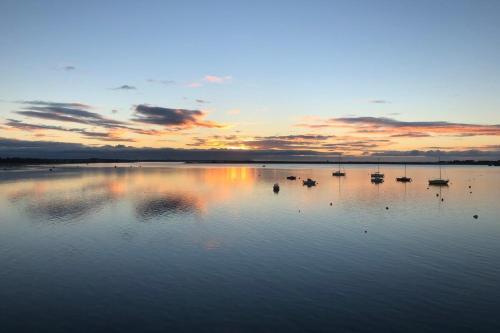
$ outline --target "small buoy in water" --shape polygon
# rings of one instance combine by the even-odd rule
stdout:
[[[364,230],[364,233],[367,233],[367,230]]]
[[[436,197],[440,196],[438,195],[440,194],[436,193]]]
[[[429,187],[427,187],[427,190],[429,190]]]
[[[300,213],[301,211],[299,208],[298,212]]]
[[[279,184],[277,183],[276,182],[273,186],[273,191],[276,193],[278,193],[280,190]]]
[[[332,202],[330,202],[330,206],[332,206]]]
[[[444,201],[444,198],[441,198],[441,201]]]
[[[470,194],[472,194],[472,191],[470,191]]]
[[[477,214],[473,216],[474,219],[478,219],[478,215]]]
[[[117,167],[115,164],[114,168],[116,169]]]
[[[471,188],[470,184],[469,186],[469,190]]]
[[[390,207],[386,206],[386,210],[390,209],[388,208]]]
[[[51,172],[54,170],[51,168],[48,170]]]

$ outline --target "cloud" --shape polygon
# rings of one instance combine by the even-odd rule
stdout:
[[[60,126],[37,124],[26,123],[18,120],[12,119],[8,119],[5,125],[12,128],[15,128],[26,131],[51,130],[67,132],[79,133],[88,138],[102,140],[106,141],[125,142],[134,142],[135,140],[131,139],[121,138],[111,131],[105,132],[87,131],[89,130],[78,128],[67,128]]]
[[[232,77],[230,76],[220,76],[210,75],[206,75],[203,79],[203,81],[210,83],[214,83],[218,84],[225,83],[232,80]]]
[[[438,149],[434,150],[420,150],[398,151],[392,150],[377,152],[370,154],[374,157],[418,157],[423,158],[434,161],[439,158],[452,160],[453,159],[468,159],[472,158],[485,159],[496,159],[500,158],[500,150],[490,151],[486,151],[474,149],[456,150],[445,150]]]
[[[415,138],[422,137],[430,137],[431,135],[426,133],[418,132],[405,132],[407,133],[394,134],[390,136],[393,137],[411,137]]]
[[[352,118],[339,118],[333,119],[333,121],[339,123],[359,125],[377,129],[385,128],[390,129],[401,129],[405,131],[421,132],[445,134],[463,135],[465,134],[469,136],[478,135],[500,135],[500,124],[492,125],[469,124],[463,123],[455,123],[443,121],[400,121],[392,118],[378,117],[354,117]]]
[[[457,123],[442,121],[400,121],[392,118],[380,117],[343,117],[341,118],[333,118],[325,120],[315,124],[299,124],[296,126],[311,128],[323,128],[345,126],[352,128],[359,133],[377,133],[398,134],[410,132],[419,132],[427,134],[447,135],[456,136],[478,136],[483,135],[496,136],[500,135],[500,124],[489,125],[477,124]]]
[[[169,80],[153,79],[147,79],[147,82],[152,83],[154,83],[166,85],[173,85],[177,83],[173,80]]]
[[[90,105],[82,103],[76,102],[69,103],[61,102],[56,102],[37,100],[25,100],[21,101],[17,101],[16,103],[21,104],[25,104],[35,106],[42,106],[59,107],[74,108],[89,109],[93,108]]]
[[[81,124],[85,125],[102,127],[111,130],[129,130],[132,132],[143,135],[160,135],[160,131],[152,129],[136,128],[130,125],[130,123],[111,119],[94,112],[87,111],[93,107],[86,104],[80,103],[71,103],[49,102],[36,100],[34,101],[20,101],[19,104],[26,105],[22,111],[14,111],[14,113],[28,117],[55,121]],[[117,141],[119,140],[116,135],[111,136]],[[122,139],[125,141],[132,141],[128,139]],[[102,135],[103,139],[106,139],[106,136]],[[84,135],[91,136],[86,134],[82,132]]]
[[[225,135],[227,136],[214,135],[201,138],[194,138],[194,141],[188,145],[194,147],[244,149],[261,150],[278,151],[282,150],[313,151],[323,154],[341,153],[354,154],[368,154],[379,149],[393,144],[392,140],[380,138],[376,139],[366,138],[361,139],[354,137],[338,137],[334,135],[302,134],[294,134],[294,135],[242,137],[235,135]]]
[[[391,102],[383,99],[375,99],[373,100],[369,100],[368,102],[372,104],[388,104]]]
[[[240,137],[236,135],[225,135],[227,136],[214,135],[203,138],[195,138],[193,143],[187,145],[198,147],[200,146],[209,147],[228,147],[250,149],[272,150],[295,149],[308,149],[312,150],[324,148],[320,143],[336,137],[333,135],[300,134],[296,135],[268,136],[244,137]]]
[[[226,126],[210,121],[203,120],[207,114],[199,110],[195,110],[177,109],[146,105],[147,104],[140,104],[135,107],[135,117],[131,120],[138,122],[157,125],[174,128],[175,129],[182,129],[196,127],[221,128]]]
[[[134,86],[132,86],[130,85],[125,84],[114,88],[111,89],[113,90],[134,90],[138,89]]]
[[[160,148],[137,148],[120,145],[111,146],[107,145],[98,147],[72,143],[45,141],[30,141],[0,138],[0,156],[5,157],[38,158],[64,159],[75,158],[93,158],[139,160],[157,160],[167,156],[171,160],[228,160],[277,160],[300,161],[315,161],[336,160],[339,152],[323,151],[317,151],[306,149],[294,149],[272,150],[261,149],[243,150],[217,149],[182,149]],[[369,152],[362,156],[356,156],[344,154],[345,158],[356,161],[374,160],[379,157],[384,157],[384,161],[395,160],[434,161],[440,156],[449,159],[475,159],[500,160],[500,149],[493,149],[488,150],[470,149],[461,150],[457,149],[444,151],[440,150],[416,150],[406,151],[384,150]]]
[[[123,122],[107,118],[97,113],[89,111],[90,107],[89,105],[78,103],[64,103],[37,101],[23,101],[22,104],[27,106],[22,110],[14,113],[29,117],[64,122],[68,122],[92,125],[109,128],[130,128]]]
[[[232,76],[222,76],[210,75],[206,75],[200,80],[198,80],[187,84],[187,87],[192,88],[197,88],[203,86],[203,83],[212,84],[222,84],[230,82],[232,80]]]
[[[203,85],[199,82],[191,82],[193,83],[189,83],[187,86],[190,88],[197,88],[202,86]]]
[[[64,65],[62,66],[58,66],[54,67],[55,70],[68,71],[68,72],[71,71],[75,71],[77,69],[76,66],[72,65]]]
[[[389,139],[365,139],[363,140],[345,141],[341,141],[334,143],[328,143],[321,145],[325,148],[328,148],[336,150],[342,150],[350,152],[361,152],[365,153],[370,150],[381,147],[382,146],[386,146],[392,143]]]

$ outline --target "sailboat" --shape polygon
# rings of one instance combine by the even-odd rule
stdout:
[[[374,179],[382,179],[384,178],[384,174],[382,173],[380,173],[380,164],[378,163],[377,171],[376,172],[371,174],[372,181]]]
[[[341,158],[339,155],[339,163],[338,170],[333,172],[332,175],[332,176],[341,177],[346,175],[346,173],[341,171]]]
[[[439,159],[439,178],[429,180],[429,185],[440,186],[447,186],[449,181],[448,179],[442,179],[442,170],[440,158]]]
[[[399,182],[411,182],[412,180],[411,178],[406,176],[406,162],[404,165],[404,171],[405,169],[404,176],[402,177],[398,177],[395,179]]]

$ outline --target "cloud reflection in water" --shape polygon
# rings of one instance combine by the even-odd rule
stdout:
[[[138,202],[135,208],[136,216],[142,220],[149,220],[160,217],[188,214],[199,213],[200,211],[200,203],[195,197],[187,195],[170,193],[157,196],[148,197]]]

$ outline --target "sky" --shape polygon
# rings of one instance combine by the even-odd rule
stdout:
[[[202,151],[219,155],[221,149],[235,156],[269,156],[278,158],[345,155],[354,157],[407,156],[436,157],[436,153],[451,156],[489,158],[500,158],[500,1],[471,1],[359,1],[28,1],[0,0],[0,156],[24,156],[35,151],[42,156],[64,150],[97,152],[104,158],[112,148],[133,152],[131,156],[139,151]]]

